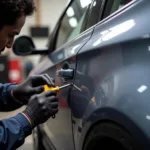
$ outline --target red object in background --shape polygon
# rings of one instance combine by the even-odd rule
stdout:
[[[13,82],[17,83],[21,83],[22,82],[21,73],[21,67],[20,60],[16,59],[12,59],[10,60],[9,61],[9,82],[11,83],[15,83]]]

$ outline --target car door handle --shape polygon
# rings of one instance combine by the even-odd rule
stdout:
[[[59,77],[60,77],[66,80],[69,79],[73,79],[74,75],[74,69],[69,69],[71,68],[67,69],[61,69],[56,71],[56,76]]]

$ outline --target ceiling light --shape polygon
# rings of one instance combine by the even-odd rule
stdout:
[[[76,27],[78,23],[76,18],[74,17],[73,17],[69,19],[69,23],[72,28],[75,28]]]
[[[91,4],[92,0],[80,0],[81,6],[83,8],[84,8],[90,4]]]
[[[74,14],[74,11],[72,7],[69,7],[67,11],[67,16],[70,17],[74,16],[75,12]]]

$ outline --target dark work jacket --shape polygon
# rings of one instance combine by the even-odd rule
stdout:
[[[31,134],[32,128],[31,130],[31,126],[27,119],[20,113],[15,116],[7,119],[5,119],[0,121],[0,150],[14,150],[21,146],[24,142],[26,137]],[[14,86],[16,86],[16,84],[0,84],[0,111],[2,112],[6,112],[14,110],[20,107],[22,106],[11,97],[11,91]]]

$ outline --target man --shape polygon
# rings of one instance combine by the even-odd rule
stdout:
[[[32,76],[28,79],[24,83],[20,85],[14,84],[0,84],[0,111],[11,111],[20,107],[25,104],[27,104],[26,109],[21,113],[11,118],[5,119],[0,121],[0,149],[5,150],[16,149],[23,144],[26,137],[31,133],[33,128],[39,124],[43,123],[49,119],[49,118],[57,113],[58,109],[58,103],[56,97],[56,93],[52,91],[43,92],[43,85],[47,84],[53,87],[53,83],[50,78],[46,75],[42,75],[40,76]],[[33,14],[35,8],[33,0],[0,0],[0,54],[6,47],[11,49],[15,35],[19,34],[25,22],[26,17]]]

